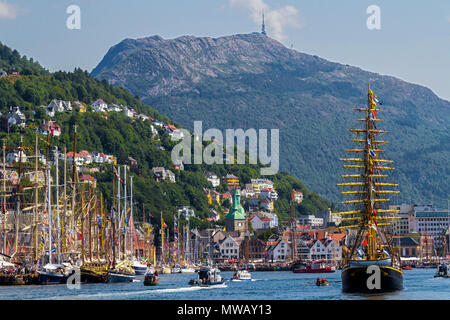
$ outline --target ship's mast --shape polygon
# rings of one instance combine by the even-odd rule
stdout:
[[[379,154],[385,151],[380,149],[378,145],[388,143],[377,138],[379,134],[387,133],[387,131],[377,129],[376,123],[382,120],[377,118],[377,114],[380,110],[379,103],[368,82],[368,100],[366,108],[355,108],[355,110],[364,112],[365,117],[357,120],[363,122],[365,128],[348,130],[356,134],[357,138],[351,140],[362,146],[356,149],[348,149],[347,152],[354,152],[363,156],[359,157],[339,159],[351,163],[343,166],[347,168],[354,168],[358,170],[358,174],[346,174],[341,177],[354,181],[337,184],[341,186],[350,187],[351,189],[342,193],[353,197],[353,200],[344,201],[341,203],[353,206],[353,210],[336,213],[344,217],[340,219],[344,224],[343,228],[359,228],[348,258],[353,259],[356,252],[361,253],[357,247],[365,247],[365,260],[378,260],[382,255],[382,242],[393,253],[382,229],[383,226],[390,225],[387,221],[400,218],[388,214],[399,212],[396,210],[383,209],[382,204],[390,200],[384,197],[384,194],[399,193],[395,190],[383,190],[384,186],[397,186],[397,184],[383,182],[383,178],[387,177],[383,170],[393,170],[394,168],[384,166],[384,163],[390,163],[394,161],[381,159]]]

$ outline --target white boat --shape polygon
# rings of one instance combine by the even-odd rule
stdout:
[[[444,263],[442,265],[441,263],[438,267],[437,273],[433,276],[435,277],[439,277],[448,278],[450,277],[450,269],[448,265]]]
[[[174,265],[171,269],[171,273],[173,274],[177,273],[181,273],[181,266],[178,264]]]
[[[164,266],[162,268],[162,274],[171,274],[172,272],[170,267]]]
[[[181,273],[195,273],[195,269],[194,268],[186,267],[182,267],[181,269]]]
[[[136,275],[144,275],[146,272],[148,267],[147,266],[147,265],[137,260],[134,260],[132,266],[132,267],[134,270]]]
[[[235,281],[251,281],[251,273],[246,270],[239,270],[233,274],[233,276],[232,280]]]

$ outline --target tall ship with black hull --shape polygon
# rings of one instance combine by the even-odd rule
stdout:
[[[343,260],[342,279],[343,292],[370,292],[368,293],[395,291],[403,288],[403,273],[400,266],[400,258],[399,253],[392,240],[391,223],[398,218],[398,210],[388,210],[389,195],[399,193],[395,188],[399,185],[387,182],[388,172],[395,169],[389,166],[393,161],[384,159],[382,146],[388,143],[380,137],[388,131],[377,129],[378,124],[382,121],[378,116],[382,104],[371,89],[369,81],[367,106],[354,109],[364,115],[357,120],[362,126],[357,129],[348,129],[357,136],[352,141],[356,146],[345,151],[352,155],[342,159],[345,168],[350,170],[349,174],[342,175],[344,182],[339,184],[344,189],[342,193],[346,198],[342,203],[347,207],[346,211],[336,213],[341,217],[341,227],[346,229],[348,234]]]

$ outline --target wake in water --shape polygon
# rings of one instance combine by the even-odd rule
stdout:
[[[40,298],[35,300],[45,300],[49,299],[54,300],[67,300],[90,299],[98,299],[110,297],[128,296],[139,295],[152,295],[158,293],[171,293],[186,292],[202,290],[207,290],[219,288],[224,288],[228,287],[224,284],[210,287],[200,287],[196,286],[188,287],[175,288],[157,289],[152,289],[136,291],[127,291],[103,293],[89,294],[70,295],[64,296],[59,296],[47,298]]]

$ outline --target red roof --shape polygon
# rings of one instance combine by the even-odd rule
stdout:
[[[74,152],[71,151],[71,152],[66,153],[66,157],[73,157],[74,153]],[[83,156],[78,153],[75,153],[75,157],[81,157]]]
[[[84,174],[80,176],[80,180],[96,181],[96,179],[90,175],[88,174]]]

